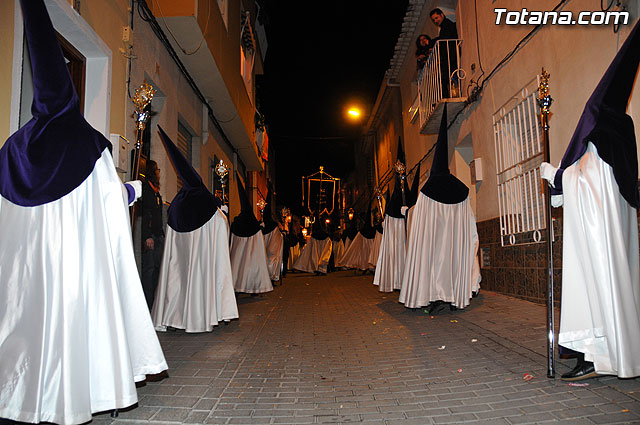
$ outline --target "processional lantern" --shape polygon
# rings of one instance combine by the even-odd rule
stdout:
[[[331,215],[336,207],[339,206],[339,199],[341,181],[340,178],[335,178],[324,171],[324,167],[320,165],[319,171],[308,176],[302,177],[302,202],[303,206],[312,214],[324,215],[323,214]]]

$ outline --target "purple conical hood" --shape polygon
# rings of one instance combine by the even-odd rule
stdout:
[[[411,188],[409,192],[410,194],[407,200],[407,206],[410,208],[416,204],[419,191],[420,173],[421,166],[419,162],[412,183]],[[407,184],[406,182],[405,180],[405,184]]]
[[[251,203],[245,190],[244,186],[238,176],[236,174],[236,177],[239,198],[241,205],[241,213],[235,217],[231,225],[231,232],[235,235],[241,237],[249,237],[254,235],[261,230],[260,224],[256,218]]]
[[[168,225],[177,232],[190,232],[199,228],[209,221],[216,211],[219,205],[217,200],[206,187],[197,172],[187,160],[182,153],[160,126],[158,126],[162,142],[175,169],[184,184],[172,201],[168,211]]]
[[[401,185],[405,184],[405,198],[407,201],[410,196],[408,188],[406,183],[406,179],[401,179],[400,175],[396,175],[395,180],[395,184],[393,193],[390,198],[387,195],[387,202],[385,210],[385,214],[391,217],[398,218],[402,218],[403,216],[401,212],[401,209],[403,205],[402,194],[402,189]]]
[[[262,215],[264,228],[262,230],[263,234],[268,234],[274,230],[279,224],[273,219],[271,211],[273,203],[273,192],[270,184],[269,186],[267,194],[266,204]]]
[[[110,148],[111,144],[104,136],[89,125],[81,114],[77,96],[51,21],[42,0],[21,0],[25,33],[33,73],[34,97],[31,107],[33,118],[9,138],[0,150],[0,194],[17,205],[26,206],[41,205],[59,199],[79,186],[91,173],[105,148]]]
[[[456,204],[464,201],[468,196],[468,188],[458,179],[449,172],[448,163],[448,146],[447,123],[447,105],[445,102],[438,139],[436,145],[432,166],[428,180],[422,187],[421,192],[428,197],[438,202],[448,204]]]
[[[556,194],[562,192],[562,171],[580,159],[587,149],[587,142],[593,142],[601,158],[613,168],[613,172],[621,193],[628,203],[637,208],[640,204],[638,197],[637,184],[638,169],[635,136],[632,119],[626,113],[627,104],[631,94],[640,62],[640,21],[638,21],[605,73],[586,104],[584,110],[567,148],[554,182],[555,190],[551,191]]]

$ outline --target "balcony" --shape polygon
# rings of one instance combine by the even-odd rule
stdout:
[[[460,66],[460,47],[463,41],[459,39],[438,40],[419,75],[418,80],[419,121],[422,134],[436,134],[439,130],[444,104],[448,103],[448,117],[452,117],[464,107],[466,99],[461,93],[463,81],[465,77],[464,71]]]

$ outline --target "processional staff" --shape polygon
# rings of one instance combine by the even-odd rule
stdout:
[[[555,338],[554,315],[554,292],[553,269],[553,222],[550,189],[546,183],[544,186],[547,226],[548,264],[547,307],[547,354],[548,366],[547,377],[551,378],[555,378],[555,364],[554,360]],[[549,94],[549,88],[548,84],[550,74],[542,68],[542,73],[539,77],[538,99],[537,99],[540,110],[540,116],[543,138],[543,161],[550,164],[549,133],[549,126],[548,122],[549,114],[549,109],[553,100]]]
[[[139,166],[141,150],[143,142],[143,134],[148,120],[150,116],[150,111],[146,110],[156,92],[151,85],[145,82],[140,87],[136,89],[132,101],[135,107],[133,115],[136,121],[136,135],[135,150],[132,168],[131,179],[133,180],[137,180],[139,176]],[[134,213],[136,204],[134,204],[131,210],[131,224],[132,230],[135,217]]]

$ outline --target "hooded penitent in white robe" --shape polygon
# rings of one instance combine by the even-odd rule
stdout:
[[[272,291],[273,287],[267,266],[267,258],[264,238],[261,227],[254,214],[253,209],[245,190],[242,181],[236,176],[239,197],[241,205],[241,213],[235,217],[231,227],[231,238],[230,255],[234,288],[236,292],[256,294]]]
[[[340,266],[360,270],[366,270],[370,268],[369,261],[369,256],[374,242],[374,238],[369,239],[364,237],[359,231],[353,240],[346,249],[340,261]]]
[[[401,289],[402,274],[404,270],[406,251],[405,219],[392,217],[387,215],[384,221],[384,226],[383,237],[380,249],[373,283],[379,287],[380,292],[391,292],[397,289]]]
[[[468,188],[448,171],[448,159],[446,109],[445,104],[439,135],[429,178],[420,191],[416,204],[411,214],[411,224],[406,257],[406,261],[399,301],[409,308],[427,306],[430,302],[443,301],[459,308],[467,307],[474,292],[478,291],[481,278],[477,254],[479,243],[475,219],[468,197]]]
[[[164,331],[168,326],[191,332],[209,332],[220,322],[238,318],[238,311],[234,292],[229,251],[229,225],[225,214],[219,207],[219,202],[206,187],[199,175],[175,144],[162,129],[158,127],[162,141],[183,185],[172,201],[168,211],[168,223],[162,261],[152,313],[153,321],[157,330]]]
[[[611,167],[600,158],[594,145],[590,142],[587,151],[580,160],[567,168],[562,177],[564,203],[563,210],[563,261],[561,318],[558,344],[585,354],[585,360],[593,362],[597,373],[612,374],[623,378],[640,376],[640,286],[637,212],[621,195]]]
[[[152,313],[154,324],[157,330],[165,331],[168,326],[190,332],[209,332],[222,321],[228,321],[239,317],[234,291],[229,251],[229,225],[225,215],[219,208],[207,223],[194,231],[181,233],[167,227],[165,245],[158,286]]]
[[[332,250],[332,241],[328,236],[321,240],[310,237],[294,265],[294,269],[297,270],[312,273],[326,273]]]
[[[138,402],[135,382],[168,369],[150,318],[135,261],[127,202],[122,183],[115,169],[108,140],[85,121],[44,3],[40,0],[21,1],[34,81],[33,118],[7,140],[0,150],[0,344],[0,417],[20,422],[74,424],[90,421],[93,413],[128,407]]]
[[[479,291],[480,273],[477,257],[479,242],[475,219],[468,199],[460,203],[451,205],[438,202],[420,193],[412,214],[413,218],[410,237],[407,248],[406,261],[399,301],[409,308],[427,306],[430,302],[441,300],[462,309],[468,305],[473,293]]]
[[[558,345],[584,354],[584,360],[592,362],[596,373],[616,375],[625,378],[640,376],[640,283],[637,209],[640,205],[637,186],[638,172],[636,138],[632,119],[626,112],[640,63],[640,20],[632,30],[592,94],[587,103],[558,170],[546,163],[541,166],[542,176],[552,182],[552,205],[563,204],[563,240],[561,316]]]
[[[283,259],[284,239],[282,233],[278,227],[275,227],[271,232],[264,234],[264,240],[266,252],[267,266],[270,278],[273,281],[279,281],[282,267],[283,265]]]

